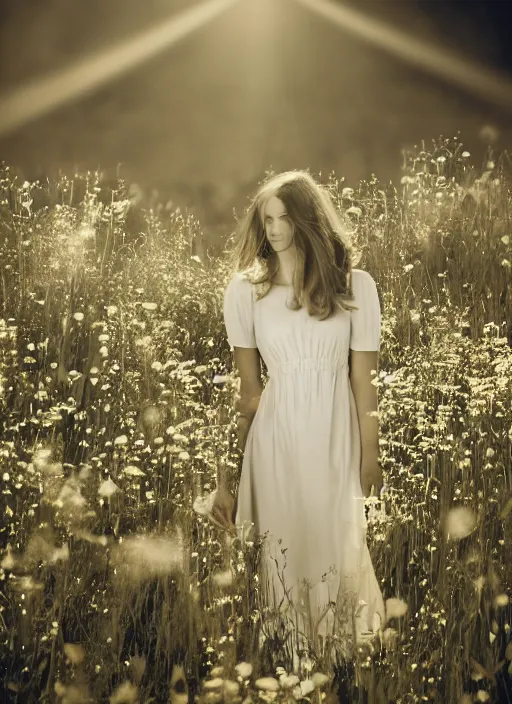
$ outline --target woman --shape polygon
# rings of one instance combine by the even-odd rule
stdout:
[[[234,273],[224,293],[224,322],[240,376],[240,440],[244,451],[235,522],[239,530],[251,527],[266,539],[261,565],[262,589],[267,604],[283,613],[291,606],[296,622],[296,631],[322,648],[324,637],[351,633],[358,640],[362,632],[375,631],[384,623],[384,605],[366,543],[366,523],[363,497],[382,488],[382,475],[378,460],[378,425],[376,393],[371,372],[377,369],[380,340],[380,306],[375,282],[368,273],[352,268],[353,251],[343,232],[341,222],[328,192],[305,171],[290,171],[275,176],[260,188],[240,226],[232,256]],[[233,498],[224,486],[219,487],[213,511],[216,518],[232,525]],[[261,379],[260,355],[267,367],[270,379],[264,389]]]

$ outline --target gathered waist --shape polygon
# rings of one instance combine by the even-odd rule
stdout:
[[[269,373],[270,377],[293,374],[299,373],[299,374],[311,371],[316,372],[346,370],[348,369],[348,361],[346,356],[341,356],[337,358],[328,357],[302,358],[275,363],[269,366]]]

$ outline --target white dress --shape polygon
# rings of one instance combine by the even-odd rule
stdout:
[[[318,644],[318,638],[341,633],[356,635],[358,642],[363,632],[374,632],[383,626],[385,608],[366,543],[366,521],[360,479],[360,434],[357,412],[348,374],[348,350],[380,350],[381,312],[375,281],[366,271],[352,269],[352,286],[358,311],[337,311],[330,319],[322,321],[309,316],[307,310],[292,311],[285,306],[293,288],[289,286],[273,286],[262,300],[255,300],[255,286],[238,273],[230,281],[224,294],[224,320],[230,347],[257,348],[267,366],[269,377],[247,437],[238,494],[236,523],[243,537],[251,525],[259,535],[267,534],[261,565],[261,585],[266,603],[294,620],[296,632]],[[352,615],[344,622],[348,609]]]

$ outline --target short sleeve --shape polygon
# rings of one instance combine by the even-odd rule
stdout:
[[[250,348],[257,348],[254,329],[253,310],[253,301],[252,284],[238,275],[235,275],[230,281],[225,289],[223,313],[227,336],[231,349],[235,347]]]
[[[355,351],[380,351],[381,321],[381,308],[376,283],[369,273],[362,270],[352,269],[352,287],[355,300],[350,302],[359,308],[351,311],[351,323],[350,348]]]

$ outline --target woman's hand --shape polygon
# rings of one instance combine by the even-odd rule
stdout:
[[[364,462],[361,467],[360,478],[363,495],[367,498],[371,496],[373,491],[375,496],[379,496],[383,485],[383,477],[382,470],[377,459],[370,462]]]
[[[235,502],[234,498],[224,485],[220,485],[216,490],[211,512],[209,517],[220,527],[229,531],[228,532],[234,535],[236,532],[235,526],[233,520],[233,514]]]
[[[241,416],[237,419],[237,434],[239,446],[243,453],[245,449],[247,438],[251,423],[251,420],[245,417]]]

